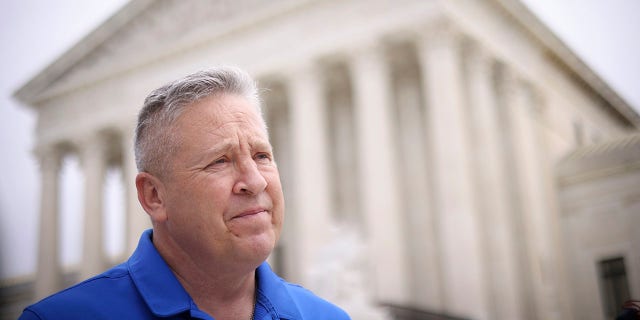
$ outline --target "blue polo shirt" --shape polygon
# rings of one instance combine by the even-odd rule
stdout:
[[[46,298],[26,308],[19,319],[167,319],[214,319],[209,315],[198,309],[194,301],[181,285],[152,243],[152,230],[147,230],[143,234],[136,250],[127,261],[105,272]],[[286,282],[275,274],[265,261],[256,269],[257,288],[256,305],[254,313],[254,320],[302,319],[333,320],[351,319],[344,311],[301,287]]]

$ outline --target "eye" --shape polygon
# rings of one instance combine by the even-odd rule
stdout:
[[[257,153],[254,157],[254,158],[256,161],[266,163],[271,162],[272,157],[271,154],[265,152],[263,153]]]
[[[207,168],[219,168],[225,165],[229,162],[228,158],[224,157],[223,157],[215,160],[208,165]]]

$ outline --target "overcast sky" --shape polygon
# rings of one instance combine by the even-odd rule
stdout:
[[[0,0],[0,69],[0,146],[3,156],[0,157],[0,167],[2,171],[0,178],[0,278],[12,277],[30,274],[35,272],[36,263],[37,233],[40,187],[37,163],[31,152],[34,145],[35,120],[33,112],[21,105],[11,97],[12,93],[108,17],[126,2],[125,0],[53,0]],[[71,250],[63,250],[63,260],[69,260],[78,255],[79,237],[65,237],[66,247],[72,246]]]
[[[54,0],[1,0],[0,5],[0,72],[0,147],[2,151],[0,166],[2,173],[0,177],[0,278],[12,277],[30,274],[35,271],[36,262],[37,226],[39,206],[39,176],[37,164],[31,153],[35,124],[33,112],[18,104],[11,96],[12,92],[45,67],[124,4],[125,0]],[[589,65],[637,110],[640,105],[640,21],[637,16],[640,12],[640,0],[524,0],[538,16]],[[64,243],[77,248],[63,252],[63,261],[77,257],[78,238],[67,237]]]

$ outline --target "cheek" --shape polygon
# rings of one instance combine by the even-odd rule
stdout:
[[[284,199],[284,197],[281,184],[278,176],[277,173],[272,177],[270,177],[267,190],[274,203],[274,204],[283,205]]]
[[[274,209],[274,223],[279,226],[281,225],[284,218],[284,211],[285,205],[283,192],[279,180],[276,180],[269,184],[269,188],[268,192],[270,196],[273,203]]]
[[[199,183],[186,186],[174,190],[175,194],[176,206],[172,209],[175,211],[182,211],[178,214],[189,216],[185,218],[196,220],[204,220],[211,216],[212,211],[216,212],[224,208],[225,200],[221,189],[214,184]]]

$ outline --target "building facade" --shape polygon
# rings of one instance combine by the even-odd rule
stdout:
[[[636,134],[578,148],[559,162],[557,169],[561,210],[561,226],[568,265],[570,286],[572,290],[573,305],[582,306],[576,310],[576,318],[588,318],[602,310],[608,318],[614,318],[620,311],[620,305],[625,301],[637,296],[638,274],[640,263],[640,243],[637,228],[640,224],[640,135]],[[600,295],[592,295],[596,291]]]
[[[136,199],[132,142],[136,115],[147,92],[172,79],[215,64],[238,64],[256,77],[264,90],[264,109],[285,191],[287,215],[283,237],[270,262],[287,280],[298,282],[342,306],[356,319],[602,319],[609,314],[606,293],[598,287],[598,270],[620,269],[620,257],[629,296],[640,297],[640,239],[633,233],[616,233],[616,229],[639,219],[638,193],[626,196],[624,216],[606,232],[592,238],[570,216],[590,224],[591,203],[573,198],[575,186],[566,182],[566,156],[577,149],[626,137],[640,129],[640,117],[517,0],[456,1],[388,0],[167,1],[133,0],[16,93],[38,113],[36,156],[40,159],[42,179],[39,261],[33,298],[40,298],[61,288],[64,276],[59,261],[59,169],[66,154],[77,154],[84,174],[84,216],[82,262],[77,271],[80,279],[99,272],[107,266],[103,242],[104,174],[109,166],[120,166],[125,183],[126,255],[134,249],[141,231],[150,226]],[[627,183],[613,178],[591,181],[595,194],[613,192],[607,186]],[[608,234],[617,234],[625,249],[605,253]],[[621,152],[638,164],[637,144]],[[605,250],[592,259],[580,254],[586,247]]]

